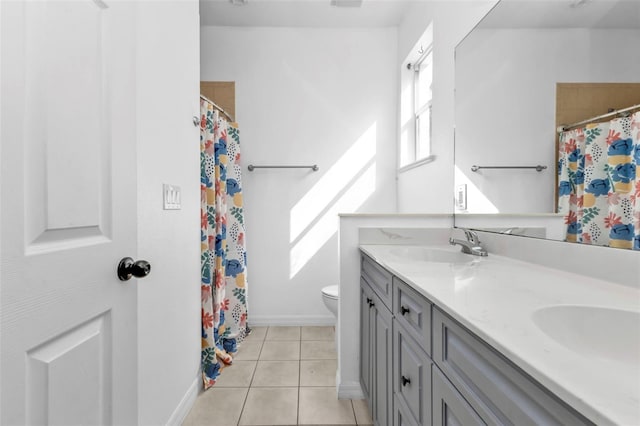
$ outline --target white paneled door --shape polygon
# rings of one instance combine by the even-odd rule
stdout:
[[[0,1],[1,36],[1,141],[0,150],[1,172],[0,287],[1,319],[0,340],[1,424],[65,425],[134,424],[137,419],[137,356],[136,279],[121,282],[115,273],[120,258],[137,255],[136,197],[135,3],[112,0]]]

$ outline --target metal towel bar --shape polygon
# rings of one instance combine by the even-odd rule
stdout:
[[[540,165],[530,166],[482,166],[474,165],[471,167],[471,171],[476,172],[481,169],[534,169],[539,172],[545,169],[547,169],[547,166]]]
[[[305,168],[309,168],[313,170],[314,171],[318,171],[319,167],[316,165],[269,165],[259,166],[251,164],[247,166],[249,171],[253,171],[255,169],[261,168],[270,169],[277,168],[290,169]]]

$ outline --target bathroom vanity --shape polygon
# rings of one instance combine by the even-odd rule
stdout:
[[[362,245],[361,252],[360,302],[360,370],[361,384],[375,423],[381,425],[565,424],[638,424],[640,420],[640,347],[638,302],[640,293],[636,289],[542,267],[500,256],[479,257],[463,254],[453,247]]]

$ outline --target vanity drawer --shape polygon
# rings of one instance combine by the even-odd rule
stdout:
[[[401,280],[393,276],[393,313],[398,322],[402,324],[425,352],[431,356],[431,312],[432,304],[422,295]]]
[[[409,419],[408,414],[409,412],[414,420],[407,423],[418,425],[431,425],[431,385],[432,361],[424,351],[409,337],[406,329],[394,319],[393,341],[394,353],[394,363],[393,388],[396,399],[400,401],[405,408],[405,422]]]
[[[583,425],[592,423],[556,397],[494,349],[437,308],[433,308],[433,360],[483,420],[486,424],[542,425]]]
[[[392,275],[386,270],[369,257],[363,254],[361,258],[361,275],[381,300],[386,307],[391,310],[392,290]]]

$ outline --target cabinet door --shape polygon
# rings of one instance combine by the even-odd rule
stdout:
[[[372,363],[371,360],[372,355],[371,348],[371,338],[372,330],[371,325],[373,293],[369,286],[361,278],[360,295],[360,380],[364,395],[367,400],[370,410],[372,406],[371,395]]]
[[[393,420],[393,426],[414,426],[416,422],[414,418],[410,413],[410,410],[406,406],[402,400],[400,400],[395,394],[394,398],[393,411],[394,411]]]
[[[438,309],[433,309],[433,360],[482,418],[489,424],[538,425],[588,425],[592,423],[556,397],[490,346]]]
[[[431,360],[421,347],[417,344],[395,317],[393,325],[394,339],[393,343],[394,353],[394,390],[397,400],[401,400],[413,418],[412,423],[419,425],[431,425]]]
[[[374,375],[373,384],[373,405],[372,416],[375,424],[381,426],[392,425],[392,398],[393,394],[392,389],[392,317],[391,313],[382,303],[379,298],[374,296],[374,304],[372,308],[374,315],[372,318],[374,331],[373,336],[372,348],[373,356],[373,371]]]
[[[439,370],[437,367],[433,367],[432,381],[433,385],[433,426],[459,426],[486,425],[462,396]]]

